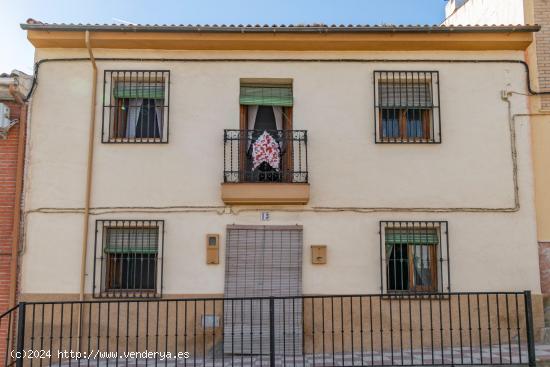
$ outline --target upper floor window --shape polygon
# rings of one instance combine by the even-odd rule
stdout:
[[[439,74],[435,71],[374,71],[375,89],[375,127],[376,143],[441,143],[439,96]]]
[[[107,143],[164,143],[168,141],[169,71],[106,70],[104,76],[103,118],[102,142]]]
[[[224,137],[224,182],[267,182],[306,183],[308,179],[307,166],[307,132],[303,130],[293,130],[293,94],[292,79],[241,79],[239,100],[240,106],[240,130],[224,130]]]
[[[96,226],[96,234],[94,276],[94,295],[106,297],[154,297],[159,295],[162,288],[162,250],[164,221],[155,220],[98,220]],[[100,291],[96,292],[99,285]]]
[[[409,222],[397,221],[391,222],[385,221],[380,223],[380,231],[382,247],[381,260],[383,272],[382,277],[383,281],[382,288],[388,293],[418,293],[441,292],[449,290],[448,256],[447,227],[447,222]]]

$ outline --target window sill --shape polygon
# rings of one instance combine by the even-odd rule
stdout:
[[[441,142],[436,141],[433,139],[412,139],[402,138],[404,139],[398,138],[382,138],[376,141],[377,144],[441,144]]]
[[[431,292],[425,291],[427,292],[393,291],[387,291],[382,295],[382,299],[387,300],[393,299],[410,300],[429,300],[438,299],[445,300],[450,298],[448,293],[435,291]]]
[[[124,299],[122,300],[131,299],[160,299],[161,295],[155,290],[106,290],[93,297],[98,298],[115,300]]]
[[[128,144],[158,144],[167,143],[167,141],[163,141],[161,138],[110,138],[103,143],[123,144],[127,143]]]

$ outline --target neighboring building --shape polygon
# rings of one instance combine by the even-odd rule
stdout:
[[[24,159],[25,139],[25,133],[20,128],[26,124],[26,105],[23,100],[29,90],[32,77],[18,71],[14,71],[10,74],[0,74],[0,81],[0,280],[0,313],[13,306],[16,301],[17,259],[17,252],[13,249],[17,249],[18,241],[21,193],[23,176],[22,171]]]
[[[14,71],[10,74],[0,74],[0,315],[14,306],[17,300],[17,287],[19,272],[18,256],[20,225],[21,199],[23,180],[24,155],[25,147],[25,130],[27,114],[27,106],[24,100],[29,90],[32,77],[18,71]],[[0,340],[6,340],[8,325],[4,322],[0,322]],[[0,345],[0,355],[4,355],[5,347]]]
[[[547,311],[547,326],[550,326],[550,194],[548,188],[550,184],[550,172],[548,168],[550,164],[550,146],[548,142],[550,138],[550,0],[469,0],[461,7],[453,11],[452,1],[448,3],[446,11],[447,18],[443,24],[447,25],[468,24],[537,24],[541,26],[541,30],[535,35],[535,41],[528,49],[526,53],[526,60],[529,66],[532,89],[543,94],[534,94],[530,99],[529,116],[517,116],[517,122],[530,121],[532,137],[537,219],[542,292],[548,296],[545,303]]]
[[[73,316],[88,312],[89,321],[77,323],[93,342],[103,345],[99,334],[116,335],[104,318],[116,317],[117,348],[119,319],[126,324],[126,342],[138,347],[139,323],[149,316],[149,303],[134,300],[199,298],[192,308],[191,339],[215,350],[222,334],[224,352],[261,355],[272,324],[282,326],[273,332],[274,344],[292,334],[292,343],[281,348],[325,353],[325,320],[331,320],[323,305],[308,296],[349,295],[332,304],[332,352],[355,350],[354,330],[360,330],[363,351],[362,299],[349,296],[374,294],[380,312],[370,303],[370,349],[393,345],[393,332],[403,331],[401,306],[409,310],[411,332],[400,345],[416,346],[431,327],[431,348],[462,342],[467,311],[472,349],[472,331],[481,344],[496,342],[507,329],[507,343],[532,342],[532,334],[522,332],[528,301],[497,292],[532,292],[536,332],[543,326],[529,124],[510,125],[511,114],[529,113],[528,97],[507,92],[527,93],[523,59],[537,26],[459,27],[421,26],[125,26],[45,24],[34,21],[22,26],[36,50],[37,86],[32,98],[32,128],[29,135],[28,178],[25,194],[25,236],[21,296],[25,301],[95,300],[73,310],[73,303],[32,307],[47,325],[70,318],[71,326],[60,333],[73,332]],[[176,303],[152,303],[156,310],[156,335],[166,335],[166,345],[178,345],[178,311],[187,321],[188,311]],[[238,301],[236,312],[231,297],[274,297],[290,298],[268,323],[263,312],[279,305]],[[335,347],[335,319],[339,325],[341,347]],[[111,307],[97,299],[125,300]],[[175,325],[175,341],[168,341],[171,325]],[[159,312],[167,318],[159,333]],[[208,303],[202,297],[228,299]],[[381,338],[373,341],[373,324]],[[447,336],[445,315],[452,321]],[[458,296],[449,292],[481,292]],[[472,330],[473,316],[480,325]],[[431,314],[439,304],[439,317]]]
[[[448,0],[445,9],[446,18],[443,24],[448,25],[485,24],[525,24],[525,18],[524,3],[532,2],[532,0]],[[533,0],[540,2],[541,6],[546,0]]]

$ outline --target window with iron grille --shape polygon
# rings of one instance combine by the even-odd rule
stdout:
[[[106,70],[104,74],[102,143],[168,143],[169,80],[170,71]]]
[[[375,120],[375,131],[376,143],[441,143],[441,132],[439,98],[439,73],[435,71],[374,71]]]
[[[94,296],[101,297],[115,297],[119,298],[134,297],[155,297],[160,296],[162,288],[162,262],[164,221],[154,220],[97,220],[96,225],[94,275]]]
[[[450,282],[448,248],[448,223],[443,221],[380,221],[381,279],[381,290],[386,293],[429,293],[450,291]]]

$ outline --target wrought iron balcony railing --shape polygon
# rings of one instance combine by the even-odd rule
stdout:
[[[270,183],[308,183],[307,158],[307,131],[303,130],[233,130],[225,129],[224,134],[224,183],[238,183],[242,182],[255,183],[263,182]]]

